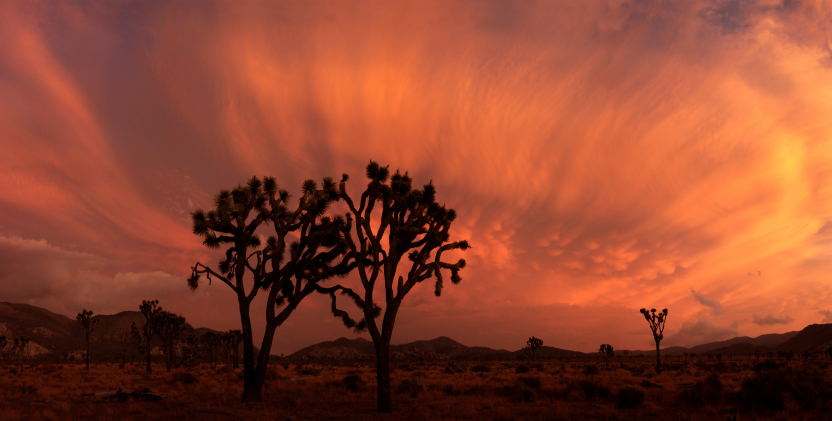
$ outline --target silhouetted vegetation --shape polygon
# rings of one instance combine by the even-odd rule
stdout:
[[[354,255],[363,294],[340,286],[321,290],[331,295],[333,315],[342,319],[348,327],[355,326],[368,328],[376,353],[378,411],[382,413],[392,412],[390,373],[390,343],[397,314],[404,298],[415,285],[431,278],[436,278],[435,295],[440,296],[444,282],[443,270],[450,272],[453,285],[461,282],[459,271],[466,266],[462,258],[455,263],[442,261],[443,253],[455,250],[465,250],[469,248],[467,241],[450,242],[450,226],[456,218],[456,212],[437,203],[435,187],[430,183],[419,189],[412,189],[412,180],[407,173],[397,172],[391,176],[388,168],[371,161],[366,168],[366,176],[370,180],[357,202],[346,191],[347,174],[343,174],[338,193],[350,209],[347,219],[352,235],[345,236],[348,253]],[[336,291],[349,297],[363,313],[363,321],[356,324],[347,313],[336,307]],[[381,327],[374,320],[381,313],[373,294],[378,280],[383,281],[385,306]],[[403,275],[398,275],[399,266],[405,255],[410,263]],[[354,220],[354,230],[349,224]]]
[[[86,365],[87,370],[89,370],[90,358],[90,334],[98,320],[99,319],[93,319],[93,312],[85,309],[76,316],[76,319],[81,325],[84,329],[85,333],[86,351],[85,355]]]
[[[320,189],[314,180],[307,180],[303,183],[302,194],[295,209],[290,208],[288,191],[279,189],[275,178],[265,177],[262,181],[254,176],[244,185],[240,185],[230,191],[222,190],[216,195],[214,208],[206,212],[200,209],[192,213],[193,233],[203,238],[203,244],[210,249],[226,248],[216,270],[200,262],[194,265],[187,285],[196,290],[203,275],[208,281],[219,280],[235,292],[241,317],[242,330],[244,381],[243,401],[260,401],[275,331],[292,313],[304,298],[314,292],[330,293],[332,289],[325,291],[317,284],[335,276],[343,276],[355,267],[355,253],[346,249],[345,238],[351,228],[351,221],[340,216],[331,217],[323,215],[331,203],[340,199],[332,178],[325,178]],[[255,362],[250,310],[251,302],[260,291],[266,291],[266,324],[258,358]],[[271,225],[275,233],[263,243],[256,231],[263,225]],[[366,325],[362,321],[357,323],[345,320],[351,327],[362,328]]]
[[[663,338],[663,332],[668,312],[668,310],[664,309],[659,313],[657,314],[656,309],[652,309],[648,312],[645,308],[641,308],[640,312],[648,322],[652,332],[656,346],[656,369],[657,373],[661,373],[660,342]]]
[[[790,366],[769,370],[761,370],[743,381],[739,394],[739,400],[744,409],[766,412],[780,411],[796,407],[803,410],[812,410],[822,406],[826,402],[832,399],[832,385],[822,374],[813,367],[805,366],[796,367]]]
[[[608,344],[601,344],[599,348],[599,353],[604,360],[605,364],[605,367],[608,367],[608,361],[615,356],[613,347]]]
[[[537,350],[542,347],[543,341],[533,336],[527,340],[526,348],[524,348],[527,355],[533,364],[535,361]]]

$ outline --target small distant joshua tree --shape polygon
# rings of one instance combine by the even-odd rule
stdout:
[[[18,355],[18,360],[19,368],[22,372],[23,366],[22,362],[25,352],[26,345],[30,342],[27,338],[21,336],[14,339],[14,346],[15,350]]]
[[[599,349],[599,353],[604,360],[605,362],[605,367],[609,366],[608,365],[608,360],[614,358],[614,350],[612,345],[606,344],[601,344]]]
[[[175,349],[179,340],[179,337],[185,328],[185,318],[172,312],[164,311],[160,311],[156,316],[155,322],[157,331],[162,340],[167,356],[166,361],[166,371],[171,371],[174,360]]]
[[[142,330],[139,334],[145,345],[144,350],[146,354],[146,372],[152,372],[151,361],[151,340],[157,329],[157,322],[159,315],[162,311],[162,307],[157,307],[159,300],[143,300],[140,306],[140,310],[145,318],[146,322]]]
[[[536,353],[538,349],[542,347],[543,341],[533,336],[528,339],[525,350],[530,360],[534,363],[536,358]]]
[[[668,309],[664,309],[660,312],[658,314],[655,308],[648,311],[643,307],[640,311],[650,325],[656,345],[657,359],[657,365],[656,367],[657,373],[661,373],[660,360],[660,342],[663,338],[663,332],[668,312]]]
[[[85,309],[76,316],[77,320],[85,330],[85,334],[86,344],[87,345],[85,358],[86,362],[86,370],[89,371],[90,359],[90,335],[94,327],[99,321],[99,319],[93,319],[93,312]]]

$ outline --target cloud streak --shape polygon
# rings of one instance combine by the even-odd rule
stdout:
[[[224,318],[208,316],[182,280],[195,260],[215,259],[190,232],[188,211],[210,205],[212,195],[253,175],[275,175],[283,188],[296,192],[302,180],[349,173],[358,181],[369,158],[410,172],[418,184],[434,180],[440,200],[459,211],[452,234],[472,241],[464,281],[437,300],[425,295],[421,309],[449,315],[448,303],[477,315],[486,307],[506,320],[519,308],[545,308],[550,322],[515,320],[549,343],[567,334],[582,350],[596,350],[598,344],[581,342],[575,311],[621,317],[617,348],[638,348],[644,341],[638,307],[668,307],[680,344],[733,334],[769,334],[764,315],[775,304],[798,325],[816,322],[818,309],[832,294],[820,273],[829,269],[832,160],[831,8],[824,2],[611,2],[487,4],[460,1],[432,3],[325,3],[216,2],[207,4],[126,2],[88,5],[13,2],[0,5],[0,142],[0,230],[11,265],[36,264],[51,268],[46,275],[15,268],[35,280],[14,297],[32,303],[52,303],[62,283],[87,290],[96,302],[135,307],[132,290],[144,283],[200,321],[233,324],[233,302]],[[281,328],[283,353],[309,343],[308,331],[347,336],[326,315],[326,304],[313,300]],[[416,311],[399,333],[408,338],[443,335],[442,325],[430,322],[430,313]],[[753,323],[724,327],[702,319],[700,306]],[[460,314],[459,340],[478,339],[478,322]],[[591,317],[585,330],[604,332],[611,319]],[[214,304],[231,299],[218,285],[206,292]],[[17,250],[28,243],[49,245],[40,252]],[[489,344],[513,349],[516,337]]]

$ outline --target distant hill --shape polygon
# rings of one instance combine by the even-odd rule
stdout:
[[[49,354],[62,358],[86,349],[84,330],[76,320],[35,306],[4,302],[0,302],[0,334],[10,339],[21,336],[26,337],[30,342],[25,351],[29,355],[40,355]],[[122,333],[130,334],[132,322],[142,327],[145,320],[143,315],[137,311],[126,311],[111,315],[95,315],[93,319],[98,320],[91,336],[91,355],[115,361],[122,353],[122,346],[117,338]],[[194,335],[198,337],[208,331],[220,332],[205,328],[195,329],[187,323],[182,336]],[[152,343],[157,346],[162,343],[157,337]],[[136,348],[131,345],[130,349],[131,353]],[[12,345],[7,344],[7,349]]]
[[[766,334],[754,338],[748,337],[738,337],[724,341],[713,342],[692,347],[689,351],[698,354],[703,354],[720,348],[724,348],[738,344],[747,344],[771,348],[775,347],[787,341],[797,335],[800,331],[794,331],[781,334]]]
[[[76,320],[35,306],[2,302],[0,306],[0,334],[10,338],[24,336],[31,341],[25,352],[30,355],[49,354],[62,357],[85,349],[83,329]],[[797,353],[821,351],[832,346],[832,324],[813,324],[801,330],[779,334],[768,334],[755,337],[741,337],[698,345],[690,348],[680,347],[662,348],[662,355],[681,355],[685,353],[736,355],[752,355],[757,351],[791,351]],[[475,361],[500,360],[515,360],[523,356],[523,349],[513,351],[477,346],[466,346],[450,338],[442,336],[431,340],[423,340],[391,346],[391,359],[442,359]],[[117,338],[123,331],[129,334],[131,323],[144,324],[144,316],[138,311],[126,311],[111,315],[95,315],[95,319],[99,320],[92,335],[93,355],[115,360],[121,353],[122,348]],[[336,360],[369,360],[374,358],[375,350],[372,342],[363,338],[349,339],[343,337],[336,340],[323,342],[306,347],[290,355],[290,359]],[[544,346],[536,353],[542,359],[563,358],[597,357],[598,353],[585,353]],[[207,328],[194,328],[187,324],[183,336],[193,335],[198,337],[207,332],[220,332]],[[628,351],[630,356],[655,355],[655,350]]]
[[[796,353],[824,351],[832,345],[832,324],[814,324],[808,326],[786,341],[774,347],[774,351],[791,351]]]
[[[772,349],[768,347],[760,345],[756,345],[748,343],[736,343],[725,347],[713,349],[703,353],[703,354],[714,355],[754,355],[757,350],[764,353],[772,351]]]

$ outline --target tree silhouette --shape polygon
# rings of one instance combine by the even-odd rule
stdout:
[[[533,336],[528,339],[525,349],[528,355],[532,362],[535,362],[536,358],[536,353],[538,349],[542,347],[543,341]]]
[[[243,402],[260,401],[275,330],[287,319],[305,297],[319,289],[318,283],[335,276],[343,276],[354,267],[354,253],[347,252],[343,233],[350,230],[349,222],[342,217],[322,216],[331,203],[340,199],[332,178],[325,178],[320,189],[314,180],[306,180],[302,185],[303,194],[294,210],[289,209],[289,192],[279,189],[274,178],[266,177],[262,181],[253,176],[245,186],[240,185],[231,191],[223,190],[215,197],[215,209],[205,212],[200,209],[192,213],[193,232],[202,237],[205,246],[213,249],[228,246],[217,270],[199,262],[194,265],[188,284],[193,289],[198,288],[200,276],[205,275],[208,280],[219,279],[235,292],[241,317],[243,349],[244,381]],[[267,291],[266,324],[259,354],[255,363],[250,311],[251,303],[259,291]],[[264,224],[271,224],[275,235],[268,238],[263,248],[257,230]],[[288,244],[292,237],[298,239]]]
[[[94,327],[99,321],[99,319],[93,319],[93,312],[85,309],[76,316],[77,320],[85,330],[85,336],[87,348],[86,351],[86,370],[89,371],[90,357],[90,334]]]
[[[237,329],[229,330],[226,334],[226,341],[228,349],[229,357],[232,358],[233,368],[239,368],[239,359],[238,352],[239,346],[242,340],[242,331]]]
[[[128,349],[131,339],[130,331],[123,327],[119,328],[115,334],[115,338],[116,342],[120,345],[121,349],[121,362],[120,367],[124,367],[127,361]]]
[[[157,331],[162,340],[163,347],[167,354],[166,363],[166,371],[171,371],[171,367],[174,363],[175,349],[180,335],[185,327],[185,318],[172,312],[161,311],[156,314],[156,319],[155,323]]]
[[[449,242],[449,229],[456,216],[454,211],[438,204],[435,199],[435,187],[429,183],[420,190],[411,189],[412,180],[408,175],[397,172],[390,178],[388,168],[371,161],[365,170],[369,183],[357,202],[348,195],[346,188],[348,177],[345,173],[340,183],[339,195],[349,206],[348,225],[354,220],[354,230],[346,239],[349,251],[355,254],[363,294],[359,295],[351,289],[339,286],[320,290],[331,295],[333,314],[343,320],[346,325],[363,326],[352,321],[347,313],[337,308],[335,291],[348,296],[363,313],[365,323],[373,340],[376,354],[378,411],[384,413],[393,412],[390,392],[389,349],[397,314],[405,296],[418,283],[436,276],[435,295],[440,296],[443,286],[442,270],[450,271],[452,284],[460,283],[459,271],[466,265],[464,260],[448,263],[441,260],[444,252],[457,249],[464,250],[469,248],[467,241]],[[385,307],[381,327],[376,323],[375,319],[381,308],[376,304],[374,294],[376,283],[379,279],[383,282]],[[400,263],[405,255],[410,262],[403,270],[404,275],[397,276]]]
[[[139,333],[144,342],[145,346],[144,350],[146,354],[146,372],[152,372],[151,361],[151,349],[152,351],[151,341],[158,328],[158,324],[159,314],[163,311],[161,307],[157,307],[159,300],[150,300],[152,301],[143,300],[139,308],[145,319],[145,324],[141,332]]]
[[[648,322],[652,331],[656,345],[657,361],[656,369],[657,373],[661,373],[660,358],[660,342],[663,338],[663,332],[668,312],[667,308],[658,313],[657,314],[656,309],[652,309],[648,312],[645,308],[641,308],[640,312]]]
[[[614,358],[614,350],[612,346],[613,345],[605,344],[601,344],[599,348],[599,354],[601,355],[605,362],[605,367],[609,366],[608,365],[608,360],[612,358]]]
[[[18,356],[19,371],[22,371],[23,367],[22,361],[25,353],[25,349],[27,345],[31,342],[23,336],[19,337],[14,339],[14,347]]]

